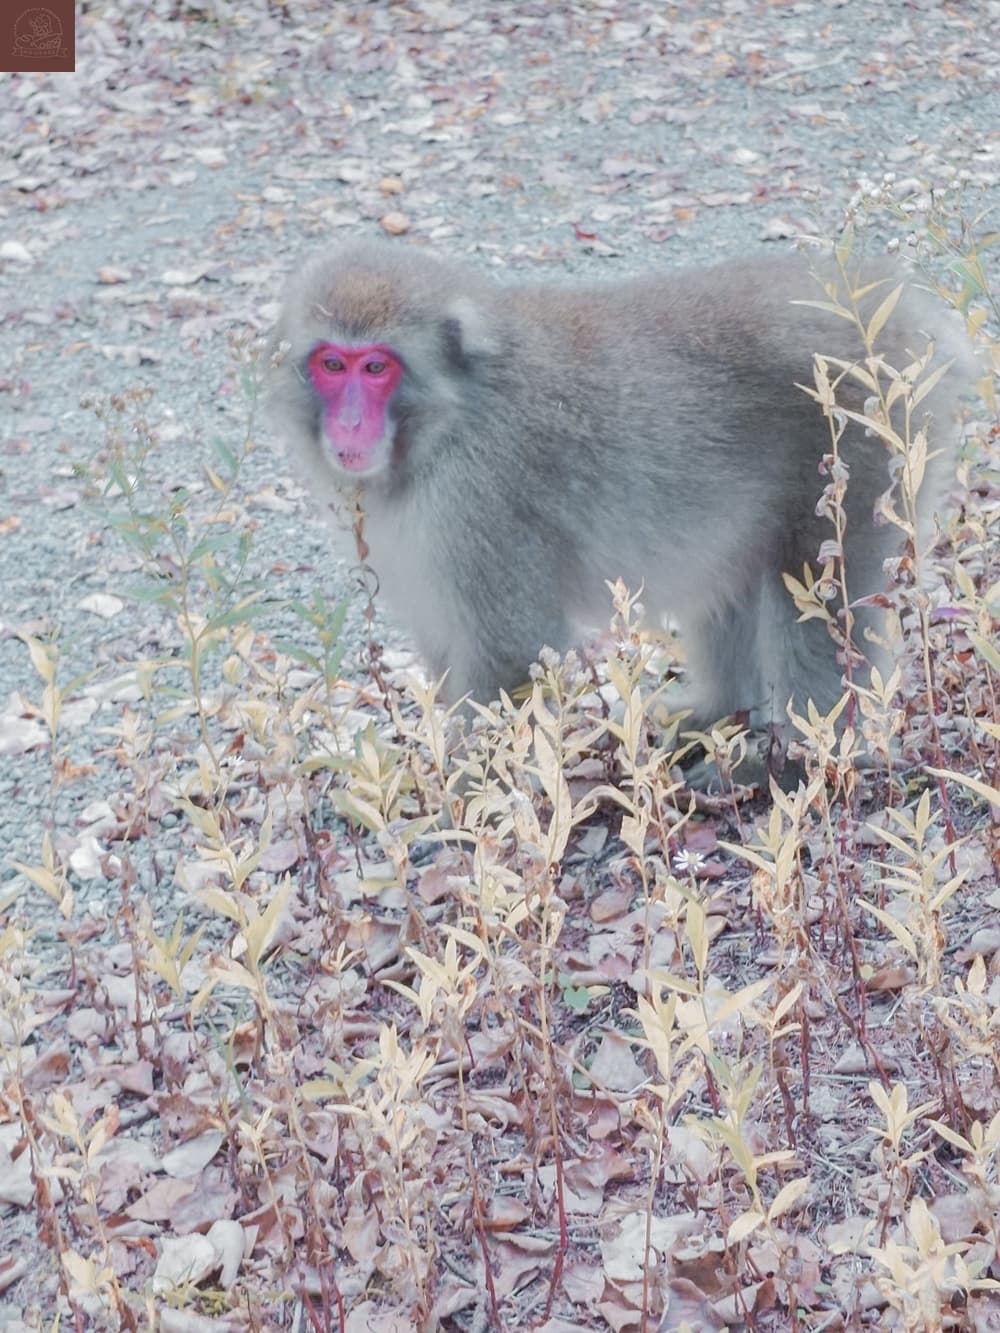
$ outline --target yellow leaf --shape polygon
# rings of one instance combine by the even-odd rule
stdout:
[[[766,1220],[762,1212],[753,1210],[735,1219],[727,1232],[727,1244],[737,1244],[755,1231]]]
[[[807,1191],[810,1185],[810,1178],[808,1175],[792,1181],[783,1186],[779,1191],[768,1210],[767,1217],[768,1221],[772,1222],[786,1212],[790,1210]]]
[[[32,883],[43,890],[46,894],[56,902],[60,901],[62,894],[61,885],[54,875],[43,867],[29,865],[13,859],[9,862],[14,868]]]
[[[196,829],[214,842],[222,841],[221,831],[217,816],[213,810],[204,808],[187,799],[182,799],[179,803]]]
[[[547,862],[551,864],[562,860],[572,825],[572,806],[569,787],[554,749],[548,737],[540,726],[535,726],[533,730],[536,771],[546,794],[549,798],[553,808],[548,830],[548,843],[545,854]]]
[[[258,967],[260,959],[271,939],[288,900],[291,888],[290,876],[286,875],[283,882],[273,896],[264,913],[246,928],[243,933],[247,943],[248,958],[254,970]]]
[[[781,1000],[774,1010],[773,1022],[776,1027],[786,1013],[796,1004],[803,991],[803,982],[797,982]]]
[[[952,366],[953,361],[949,361],[938,368],[933,372],[922,379],[916,386],[913,393],[912,404],[914,408],[930,393]]]
[[[887,912],[864,900],[859,900],[861,906],[882,923],[885,928],[894,936],[911,957],[918,958],[918,951],[914,938],[910,931]]]
[[[874,344],[878,336],[894,309],[903,291],[903,285],[900,284],[890,292],[888,296],[883,300],[870,319],[866,332],[866,340],[869,346]]]
[[[211,910],[228,918],[238,925],[242,925],[245,915],[241,904],[229,894],[220,889],[207,888],[194,891],[193,896]]]
[[[842,269],[846,267],[853,250],[855,235],[853,226],[848,225],[835,245],[834,252],[837,263]]]
[[[958,783],[966,787],[980,796],[995,807],[1000,808],[1000,792],[981,781],[953,771],[934,768],[928,768],[927,771],[932,774]]]
[[[937,1133],[958,1150],[965,1154],[972,1155],[974,1146],[966,1139],[939,1121],[930,1118],[928,1123],[935,1129]]]
[[[34,667],[37,673],[48,685],[54,681],[56,671],[54,650],[31,635],[20,635],[28,650]]]
[[[788,304],[816,309],[838,316],[850,322],[854,323],[854,318],[850,311],[834,303],[815,300],[796,299]]]
[[[334,806],[338,814],[344,814],[372,832],[381,832],[385,825],[385,821],[380,811],[374,805],[355,796],[349,792],[341,790],[334,794]]]
[[[343,1091],[340,1086],[332,1080],[326,1079],[304,1080],[299,1086],[299,1092],[306,1101],[319,1101],[339,1094]]]

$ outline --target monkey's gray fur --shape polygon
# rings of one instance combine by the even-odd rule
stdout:
[[[792,301],[826,299],[810,269],[831,273],[829,262],[798,257],[754,259],[597,285],[500,284],[401,244],[357,243],[312,259],[290,281],[274,342],[287,345],[271,377],[280,424],[317,498],[345,501],[360,479],[340,469],[324,436],[321,404],[305,372],[305,359],[318,341],[388,344],[404,362],[405,374],[389,411],[395,434],[385,469],[360,478],[371,562],[390,605],[408,622],[432,673],[449,672],[445,693],[487,700],[521,683],[543,644],[565,650],[578,623],[605,624],[610,610],[606,580],[622,576],[652,614],[670,613],[686,639],[700,722],[748,709],[755,726],[785,722],[788,699],[829,709],[841,692],[841,669],[823,623],[800,623],[781,575],[802,573],[834,528],[814,511],[826,481],[817,470],[831,439],[822,411],[796,384],[813,385],[813,352],[857,362],[865,355],[856,329],[845,320]],[[975,375],[961,322],[929,295],[909,285],[877,342],[888,363],[902,369],[935,340],[934,366],[952,359],[952,368],[917,411],[929,415],[931,461],[920,499],[926,515],[938,505],[954,474],[956,400]],[[886,446],[851,424],[840,445],[848,466],[846,568],[853,599],[884,588],[883,562],[900,546],[897,529],[873,524],[874,503],[890,482]],[[862,301],[867,318],[904,274],[890,263],[865,272],[883,282]],[[842,406],[861,412],[867,393],[848,377],[837,394]]]

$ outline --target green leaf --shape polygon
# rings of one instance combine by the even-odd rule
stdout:
[[[221,551],[233,545],[235,538],[235,534],[231,532],[216,532],[199,540],[188,554],[188,559],[192,564],[206,554]]]
[[[242,599],[233,607],[209,620],[205,627],[206,633],[236,625],[251,623],[260,619],[269,612],[271,604],[259,601],[263,595],[262,591],[256,591]]]
[[[151,604],[168,604],[176,599],[176,589],[171,583],[146,583],[132,585],[125,589],[125,595],[140,603]]]
[[[592,1001],[600,995],[608,993],[608,987],[577,987],[564,982],[562,988],[562,998],[565,1005],[574,1012],[585,1013]]]
[[[318,673],[322,673],[323,668],[321,662],[317,657],[302,646],[282,640],[274,640],[274,646],[279,653],[306,664]]]
[[[232,476],[238,472],[239,464],[237,458],[221,437],[215,436],[210,441],[210,445],[213,451],[229,471]]]

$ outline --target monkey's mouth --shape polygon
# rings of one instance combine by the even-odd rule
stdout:
[[[372,450],[339,448],[334,451],[337,464],[346,472],[357,475],[377,471],[379,467],[378,461]]]
[[[330,431],[326,432],[325,445],[334,464],[345,471],[354,474],[364,473],[372,470],[376,462],[376,451],[371,442],[343,437],[347,433],[340,433],[340,439],[332,438]]]
[[[338,459],[340,463],[347,471],[358,472],[366,470],[368,465],[369,460],[367,455],[359,451],[338,451]]]

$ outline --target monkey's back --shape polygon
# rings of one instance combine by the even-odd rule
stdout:
[[[820,282],[834,280],[833,265],[793,256],[573,288],[543,285],[502,288],[498,304],[518,328],[534,330],[518,357],[546,366],[545,378],[525,372],[519,382],[536,386],[525,429],[524,468],[542,483],[560,476],[591,502],[590,521],[600,523],[601,512],[618,512],[624,488],[636,521],[611,537],[619,560],[651,582],[643,535],[667,511],[671,530],[662,537],[685,566],[665,576],[664,599],[675,603],[690,587],[685,552],[706,551],[706,567],[752,573],[757,565],[810,550],[813,556],[833,528],[814,511],[824,484],[819,465],[831,448],[829,424],[804,387],[814,386],[813,353],[853,364],[865,360],[865,345],[855,322],[800,302],[831,302]],[[876,351],[894,369],[905,369],[935,341],[934,367],[953,359],[956,367],[920,404],[918,418],[929,412],[932,441],[949,429],[958,396],[972,379],[972,361],[964,333],[938,300],[908,284],[876,342]],[[841,439],[841,454],[851,470],[847,502],[849,542],[858,525],[870,530],[876,501],[889,485],[889,451],[879,438],[852,424]],[[871,265],[851,282],[868,289],[856,303],[863,325],[906,274],[898,264]],[[929,513],[954,475],[954,455],[947,449],[929,466],[921,507]],[[848,375],[837,389],[838,406],[861,414],[869,391]],[[562,382],[575,385],[575,401],[568,403],[558,391]],[[842,279],[838,296],[849,307],[851,298]],[[739,510],[739,522],[726,521],[732,507]]]

